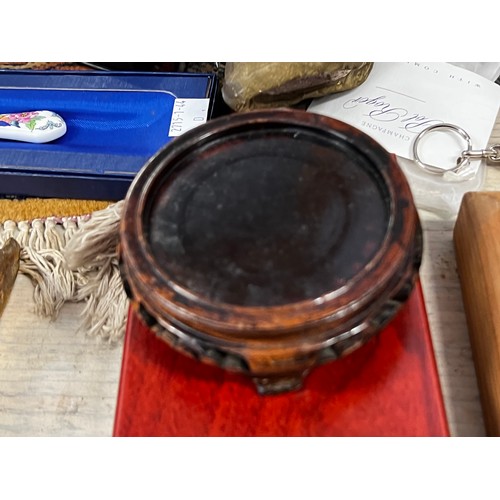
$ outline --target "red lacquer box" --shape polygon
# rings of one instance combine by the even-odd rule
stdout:
[[[360,348],[347,356],[314,369],[306,379],[303,390],[275,395],[260,396],[248,377],[194,360],[174,350],[156,336],[130,311],[126,335],[114,430],[114,436],[236,436],[240,437],[263,436],[448,436],[449,432],[421,288],[419,283],[397,316],[382,332]]]

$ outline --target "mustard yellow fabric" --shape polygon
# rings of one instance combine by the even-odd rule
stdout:
[[[74,216],[82,216],[105,208],[113,202],[107,201],[81,200],[65,199],[51,199],[29,198],[20,200],[10,200],[0,199],[0,223],[8,220],[12,220],[16,222],[38,218],[43,218],[53,216],[61,217]]]

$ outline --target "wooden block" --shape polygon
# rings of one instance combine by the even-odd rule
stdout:
[[[477,375],[487,434],[491,436],[500,436],[500,192],[471,192],[464,196],[454,229],[454,241],[458,272],[460,280],[472,351]]]

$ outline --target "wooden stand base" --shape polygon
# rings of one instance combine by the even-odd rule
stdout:
[[[448,436],[449,433],[421,289],[419,284],[401,311],[386,329],[364,346],[342,359],[317,368],[308,376],[303,390],[272,396],[259,396],[250,380],[243,376],[195,361],[175,351],[146,328],[132,311],[129,315],[114,429],[115,436],[341,436]]]

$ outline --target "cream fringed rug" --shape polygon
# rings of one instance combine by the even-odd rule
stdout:
[[[116,250],[119,237],[118,226],[123,202],[116,203],[73,200],[55,200],[30,199],[26,200],[0,200],[0,247],[13,236],[21,246],[20,272],[28,276],[34,285],[33,297],[37,314],[55,320],[65,302],[85,302],[82,314],[80,329],[90,335],[112,342],[121,338],[124,334],[128,302],[120,277]]]

